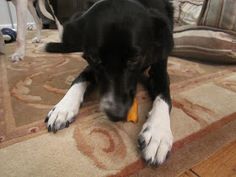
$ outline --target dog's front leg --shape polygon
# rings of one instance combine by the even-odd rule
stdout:
[[[14,0],[12,1],[16,8],[17,20],[17,47],[15,53],[11,56],[11,60],[14,62],[19,62],[17,61],[23,60],[23,59],[25,55],[25,41],[27,17],[27,8],[28,0]]]
[[[29,0],[28,3],[28,9],[30,12],[35,22],[36,26],[37,33],[36,34],[36,38],[35,36],[32,40],[33,43],[38,43],[42,42],[41,39],[41,33],[42,25],[42,21],[38,16],[35,8],[33,4],[33,0]]]
[[[142,153],[143,158],[151,165],[155,165],[162,164],[166,158],[168,153],[171,149],[173,141],[173,138],[170,126],[170,118],[171,100],[169,90],[169,82],[167,70],[166,66],[167,60],[161,60],[161,61],[151,66],[149,73],[150,76],[149,81],[149,92],[151,96],[154,101],[153,106],[149,114],[148,118],[143,127],[139,135],[138,142],[139,147]]]
[[[47,123],[48,132],[53,131],[54,133],[58,130],[69,126],[69,125],[74,119],[77,114],[78,114],[81,103],[83,102],[84,94],[89,84],[94,81],[94,75],[90,68],[91,67],[87,67],[73,82],[71,87],[66,94],[59,103],[55,105],[53,109],[49,112],[45,120],[45,123]]]

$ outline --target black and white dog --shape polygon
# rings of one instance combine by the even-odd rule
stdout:
[[[51,52],[60,52],[65,53],[69,52],[84,51],[83,57],[87,60],[89,65],[73,82],[72,86],[60,102],[49,112],[45,121],[49,132],[51,131],[55,132],[61,128],[68,127],[78,113],[86,90],[89,85],[95,84],[99,87],[101,99],[100,104],[101,108],[108,116],[110,120],[115,121],[125,120],[128,111],[131,106],[136,93],[136,87],[139,80],[144,77],[143,72],[148,69],[148,76],[145,76],[148,90],[153,101],[153,106],[143,127],[139,135],[138,144],[144,159],[151,164],[159,164],[163,163],[172,146],[173,138],[170,126],[170,120],[171,100],[169,86],[169,80],[167,70],[167,62],[168,56],[173,47],[172,28],[173,30],[173,11],[172,4],[167,0],[101,0],[96,3],[80,17],[76,16],[64,26],[64,31],[62,43],[48,43],[46,47],[46,51]]]

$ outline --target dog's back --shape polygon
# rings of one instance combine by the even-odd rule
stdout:
[[[50,44],[45,48],[49,52],[68,52],[83,51],[88,49],[88,47],[93,48],[101,47],[103,44],[107,51],[109,47],[111,52],[113,55],[114,53],[113,49],[117,49],[117,53],[121,53],[122,49],[126,50],[126,44],[132,41],[138,45],[143,49],[146,47],[147,43],[153,40],[158,32],[162,24],[157,28],[156,30],[152,20],[157,16],[171,31],[172,27],[172,20],[173,10],[171,4],[166,0],[101,0],[96,3],[86,12],[82,16],[74,18],[67,24],[66,23],[63,38],[63,43],[59,44]],[[124,48],[116,48],[119,44]],[[153,19],[149,17],[153,15]]]

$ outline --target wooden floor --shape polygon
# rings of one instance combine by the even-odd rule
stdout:
[[[207,159],[206,159],[202,161],[198,164],[194,166],[190,169],[186,171],[178,177],[236,177],[236,141],[222,148],[214,154]]]

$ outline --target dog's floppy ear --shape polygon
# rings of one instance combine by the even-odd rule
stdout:
[[[149,12],[153,25],[154,29],[154,40],[157,46],[161,46],[163,47],[165,51],[163,51],[164,53],[164,55],[168,55],[171,51],[174,45],[173,37],[172,32],[173,34],[173,27],[172,20],[168,18],[170,17],[164,15],[158,11],[154,9],[150,9]]]

